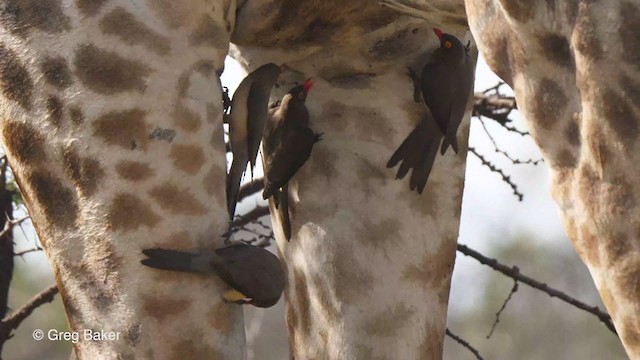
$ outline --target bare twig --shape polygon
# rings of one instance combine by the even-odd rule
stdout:
[[[21,251],[15,253],[14,256],[23,256],[30,253],[42,251],[43,250],[40,246],[36,246],[36,247]]]
[[[239,202],[246,198],[263,190],[264,188],[264,178],[256,178],[250,182],[246,183],[240,187],[239,192],[238,198],[238,202]]]
[[[269,215],[269,206],[256,206],[256,207],[244,215],[240,216],[237,216],[233,223],[233,228],[242,227],[264,216]]]
[[[501,307],[495,315],[495,319],[494,323],[493,323],[490,331],[486,338],[490,339],[496,327],[500,320],[500,316],[505,309],[507,304],[511,300],[514,293],[517,292],[518,288],[518,281],[514,279],[514,284],[509,294],[503,303]]]
[[[546,284],[524,275],[520,273],[518,266],[509,267],[500,263],[495,259],[489,258],[470,248],[462,244],[457,244],[457,250],[466,255],[474,258],[482,264],[489,266],[495,270],[515,280],[526,284],[536,289],[544,292],[550,296],[555,297],[578,308],[594,315],[607,326],[606,327],[614,333],[617,334],[610,316],[605,312],[600,310],[598,306],[591,306],[576,299],[559,290],[550,287]]]
[[[13,330],[17,329],[20,324],[36,309],[40,306],[46,303],[50,303],[58,292],[58,287],[54,284],[37,295],[19,309],[4,319],[0,323],[0,354],[4,344],[10,337]]]
[[[481,155],[478,153],[474,147],[469,147],[468,150],[472,153],[479,158],[483,165],[487,166],[491,171],[497,173],[502,177],[503,181],[509,185],[512,189],[516,197],[518,197],[519,201],[523,201],[523,195],[518,189],[515,183],[514,184],[509,175],[508,177],[504,172],[504,171],[498,168],[493,164],[487,160]]]
[[[472,346],[466,341],[460,337],[450,331],[447,327],[445,334],[466,348],[475,355],[478,360],[483,360],[482,356],[480,355],[479,351]]]
[[[526,164],[530,164],[535,166],[544,161],[543,159],[534,160],[532,159],[522,160],[511,157],[506,151],[500,149],[496,141],[488,130],[484,121],[482,118],[479,118],[480,122],[485,133],[492,143],[496,152],[502,154],[508,159],[515,165]]]
[[[7,219],[7,220],[4,227],[0,232],[0,237],[4,236],[11,231],[15,225],[19,225],[26,220],[30,219],[29,215],[22,218],[17,220],[15,220]]]

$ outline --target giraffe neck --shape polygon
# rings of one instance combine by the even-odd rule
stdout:
[[[224,203],[225,156],[221,120],[221,89],[216,72],[221,71],[227,50],[231,22],[225,2],[159,1],[14,0],[0,6],[0,82],[2,93],[2,140],[60,288],[71,329],[81,333],[86,329],[120,332],[118,341],[81,341],[75,345],[77,354],[89,358],[203,357],[215,354],[229,358],[242,358],[244,337],[240,309],[221,302],[221,284],[212,280],[156,271],[140,266],[141,249],[158,246],[177,249],[204,249],[220,245],[225,226]]]

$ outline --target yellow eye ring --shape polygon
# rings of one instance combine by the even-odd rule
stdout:
[[[301,99],[303,99],[305,95],[302,91],[301,93],[299,93],[298,97]]]
[[[449,41],[445,41],[445,44],[444,44],[447,49],[448,47],[448,49],[452,47],[452,43]]]

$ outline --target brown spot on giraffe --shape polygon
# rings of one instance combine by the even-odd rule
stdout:
[[[625,96],[630,100],[629,103],[636,106],[636,108],[640,109],[640,82],[638,79],[629,77],[625,75],[621,75],[618,83],[621,87],[623,91]]]
[[[76,74],[79,80],[89,89],[100,94],[111,95],[128,91],[134,91],[143,92],[147,87],[145,79],[152,71],[148,66],[138,61],[126,59],[115,52],[99,48],[91,44],[81,44],[75,49],[74,65],[76,69]]]
[[[180,103],[175,106],[173,114],[174,124],[180,128],[186,131],[190,132],[194,132],[200,129],[202,122],[201,117],[196,113],[182,104]]]
[[[513,79],[517,73],[523,72],[526,65],[526,59],[521,41],[517,38],[517,34],[510,32],[505,34],[503,29],[510,27],[503,18],[494,19],[496,26],[487,29],[482,33],[481,38],[486,48],[494,49],[490,52],[485,54],[487,63],[496,73],[500,77],[513,87]]]
[[[399,220],[395,218],[387,218],[375,223],[367,220],[365,221],[361,230],[361,238],[364,243],[373,247],[386,253],[388,246],[394,244],[400,236],[401,224]]]
[[[75,195],[70,189],[64,186],[60,180],[47,170],[37,170],[32,173],[28,173],[25,180],[30,184],[30,188],[32,195],[47,219],[47,222],[54,227],[64,229],[74,226],[78,213],[78,206]]]
[[[14,157],[16,159],[24,165],[32,165],[40,162],[46,160],[44,145],[45,137],[32,126],[21,122],[6,121],[2,130],[5,145]]]
[[[227,49],[229,41],[229,36],[226,30],[218,25],[217,22],[208,15],[204,15],[193,32],[189,35],[189,44],[193,46],[207,46],[219,49]]]
[[[580,1],[576,23],[572,35],[572,41],[575,48],[582,55],[591,60],[600,60],[604,53],[597,30],[597,26],[596,19],[599,17],[593,13],[592,3],[587,1]]]
[[[569,144],[579,148],[581,144],[580,129],[581,113],[574,113],[574,115],[570,121],[569,121],[565,130],[565,136]]]
[[[127,45],[141,45],[154,52],[159,55],[166,55],[170,52],[169,40],[163,36],[152,30],[145,24],[139,21],[123,7],[118,6],[108,13],[101,19],[99,24],[100,28],[104,34],[116,36]]]
[[[499,0],[500,5],[507,15],[517,21],[525,23],[532,19],[535,15],[536,9],[537,9],[536,4],[531,2],[527,0]]]
[[[68,270],[77,274],[79,279],[81,279],[78,285],[78,290],[94,305],[96,309],[104,313],[108,312],[116,301],[117,295],[113,289],[97,278],[95,273],[91,271],[86,263],[79,266],[73,266]]]
[[[344,75],[340,74],[333,76],[334,75],[328,76],[320,75],[320,77],[324,78],[333,86],[337,88],[353,90],[351,89],[364,89],[370,87],[372,83],[372,78],[376,75],[372,73],[355,73]],[[324,104],[323,110],[331,107],[330,103],[337,102],[333,101]],[[323,69],[319,72],[321,73],[326,70]]]
[[[543,77],[537,85],[534,91],[534,95],[525,99],[528,101],[527,110],[531,112],[536,120],[538,125],[546,129],[551,129],[562,115],[566,108],[568,99],[563,89],[553,80],[547,77]]]
[[[629,301],[634,301],[640,298],[640,259],[630,256],[627,260],[622,263],[622,266],[618,267],[617,282],[621,296],[624,296]]]
[[[425,329],[425,333],[423,337],[424,341],[422,343],[420,347],[422,351],[420,351],[421,355],[419,359],[422,360],[429,360],[438,359],[442,358],[443,350],[443,345],[442,338],[443,334],[442,330],[432,324]]]
[[[25,110],[30,110],[32,103],[33,81],[26,68],[19,59],[16,53],[12,50],[6,47],[4,44],[0,43],[0,85],[3,95],[8,99],[19,103]]]
[[[418,196],[413,192],[406,191],[402,191],[399,197],[408,204],[412,212],[414,212],[423,216],[428,216],[434,219],[438,214],[439,208],[439,194],[437,190],[441,183],[435,179],[431,178],[428,182],[426,187],[422,195]]]
[[[135,182],[143,181],[154,175],[155,171],[146,163],[135,161],[124,160],[119,162],[116,166],[116,171],[123,179]]]
[[[180,189],[172,183],[167,182],[159,186],[153,188],[148,192],[161,207],[161,208],[174,214],[191,215],[204,215],[208,209],[186,189]]]
[[[324,319],[332,323],[338,322],[340,318],[340,310],[332,291],[325,285],[320,276],[316,275],[313,279],[313,284],[316,289],[324,289],[316,293],[315,297],[319,304],[323,315]]]
[[[73,105],[69,107],[69,115],[73,124],[77,126],[83,123],[84,119],[84,114],[80,107]]]
[[[130,193],[119,193],[114,198],[110,206],[107,219],[111,227],[115,230],[129,231],[137,229],[142,226],[152,227],[158,223],[161,218],[152,210],[146,205],[142,199],[135,195]]]
[[[342,243],[335,245],[340,248],[331,251],[332,256],[329,260],[327,266],[327,271],[334,273],[329,275],[331,278],[340,279],[337,283],[327,285],[335,289],[335,298],[342,302],[352,302],[356,299],[367,295],[368,290],[370,290],[374,281],[371,273],[351,260],[355,257],[354,250],[355,245],[351,244]]]
[[[335,100],[331,100],[323,105],[322,110],[320,117],[333,131],[340,132],[346,130],[349,123],[346,121],[347,105],[341,102]]]
[[[78,8],[83,15],[90,16],[94,16],[98,13],[100,9],[108,0],[76,0],[76,4]]]
[[[76,149],[70,146],[63,148],[63,155],[65,170],[67,174],[72,180],[80,193],[84,196],[90,196],[94,194],[105,173],[97,160],[86,157],[81,157]]]
[[[191,305],[191,301],[186,299],[179,299],[166,297],[143,295],[142,298],[142,306],[145,313],[161,322],[164,321],[169,317],[175,317],[187,311]]]
[[[144,120],[145,116],[145,111],[138,109],[132,109],[121,111],[113,111],[103,115],[93,122],[94,135],[102,139],[108,144],[118,146],[127,149],[131,149],[139,146],[146,151],[148,140],[148,127]]]
[[[430,252],[425,252],[422,262],[419,264],[412,264],[406,267],[403,274],[403,279],[410,282],[416,283],[424,288],[424,290],[446,288],[448,297],[448,286],[451,276],[453,264],[457,243],[454,239],[447,238],[442,240],[437,250]]]
[[[637,139],[639,131],[639,125],[629,104],[624,98],[610,88],[605,88],[600,95],[601,95],[601,100],[602,112],[611,127],[619,139],[628,144],[630,144]]]
[[[236,312],[232,305],[226,304],[224,302],[218,301],[207,313],[207,317],[209,320],[209,324],[215,329],[222,333],[224,336],[229,337],[233,333],[234,327],[236,323]]]
[[[174,144],[171,149],[170,156],[173,162],[174,167],[191,175],[194,175],[198,173],[205,161],[205,156],[201,147],[193,145],[183,144]]]
[[[415,310],[402,303],[397,303],[395,307],[390,307],[371,317],[364,326],[365,332],[370,336],[388,337],[397,336],[399,330],[407,325],[406,323],[411,319],[415,312]]]
[[[224,189],[225,183],[225,177],[226,169],[219,165],[214,164],[211,168],[205,175],[202,180],[202,185],[206,192],[211,196],[215,196],[216,200],[220,202],[226,201],[223,196],[224,192],[222,191],[217,191],[220,189]]]
[[[578,158],[571,149],[564,148],[558,152],[557,155],[550,157],[550,166],[557,168],[567,167],[572,168],[576,167],[578,163]]]
[[[362,161],[358,161],[355,170],[355,175],[356,175],[360,185],[368,198],[375,196],[375,190],[377,186],[381,186],[387,177],[387,175],[382,167],[378,166],[378,164],[373,164],[366,159],[362,159]]]
[[[46,101],[46,107],[47,111],[48,119],[55,127],[59,128],[62,124],[64,110],[64,106],[61,100],[56,96],[49,96]]]
[[[61,1],[57,0],[44,1],[40,0],[7,0],[0,11],[0,24],[7,29],[13,34],[21,37],[25,39],[32,28],[46,33],[53,34],[62,32],[70,29],[70,20],[68,16],[64,14]]]
[[[295,268],[293,270],[293,278],[296,304],[295,307],[301,312],[298,317],[300,323],[298,329],[297,335],[301,335],[304,339],[308,338],[311,332],[311,311],[310,296],[305,276],[302,270]]]
[[[624,340],[625,345],[629,347],[633,351],[638,351],[640,348],[640,326],[636,322],[628,321],[622,324],[621,336]]]
[[[228,357],[219,351],[219,350],[207,345],[207,341],[202,332],[191,329],[192,330],[186,330],[190,333],[184,337],[190,340],[182,340],[170,346],[172,354],[169,360],[198,359],[210,359],[214,360],[225,359]]]
[[[368,50],[369,54],[377,59],[396,59],[406,52],[410,52],[415,49],[411,49],[411,45],[416,46],[420,45],[419,43],[406,41],[406,38],[411,37],[411,33],[408,28],[395,32],[389,37],[377,41],[370,46]]]
[[[587,229],[584,226],[580,228],[580,236],[581,246],[575,246],[578,253],[585,263],[586,263],[593,267],[597,267],[600,266],[600,262],[599,239],[591,231]]]
[[[538,41],[540,45],[542,54],[553,64],[557,66],[563,67],[568,70],[572,70],[575,69],[575,64],[571,48],[568,40],[563,35],[549,33],[542,35],[538,35]]]
[[[625,1],[621,3],[620,12],[621,23],[618,30],[623,51],[622,57],[625,62],[635,67],[637,71],[640,71],[640,32],[637,30],[640,29],[640,7],[629,1]]]
[[[615,231],[615,232],[604,237],[605,253],[607,257],[607,261],[612,265],[615,265],[620,259],[631,251],[631,244],[628,237],[625,233],[619,231]]]
[[[40,69],[44,75],[44,78],[47,83],[59,89],[64,89],[69,87],[73,82],[70,70],[66,59],[62,57],[45,57],[40,63]]]

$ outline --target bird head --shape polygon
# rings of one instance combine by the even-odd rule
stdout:
[[[467,51],[458,38],[451,34],[443,33],[439,28],[433,28],[433,30],[440,40],[440,48],[445,57],[449,57],[457,60],[464,61]]]

